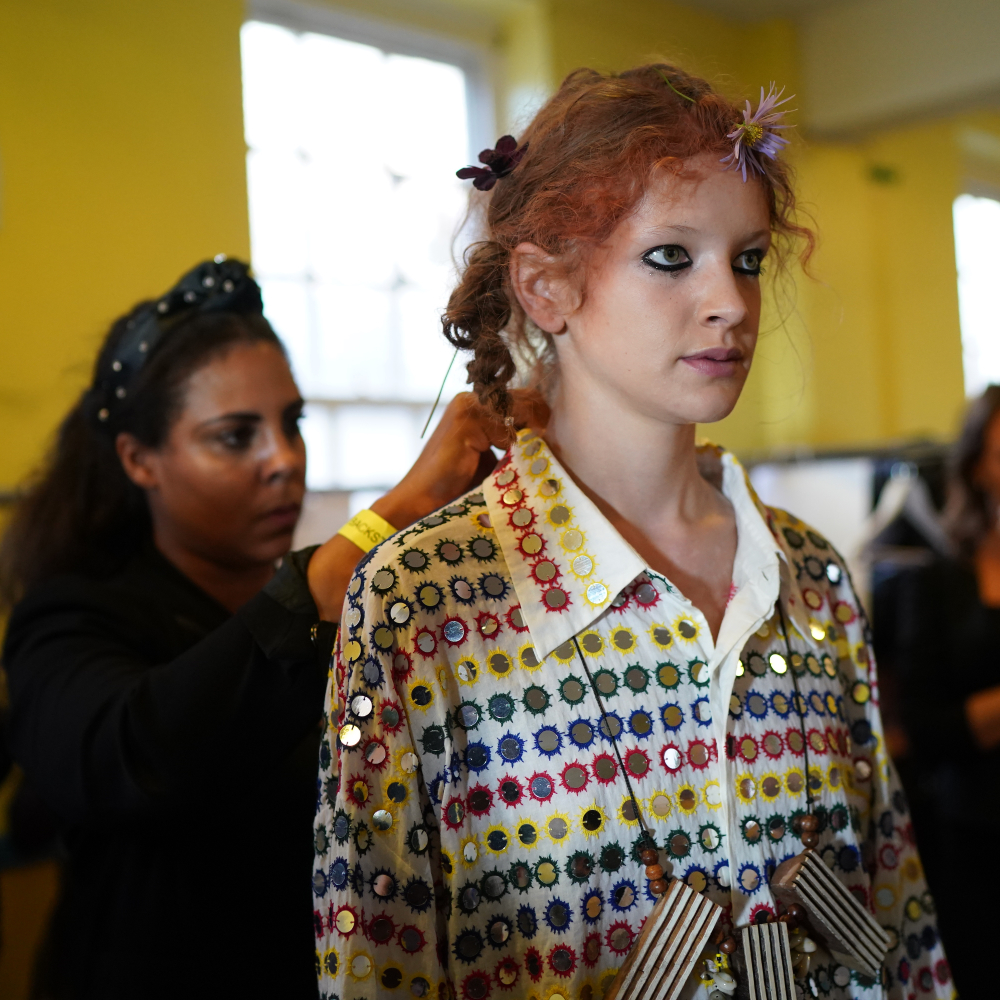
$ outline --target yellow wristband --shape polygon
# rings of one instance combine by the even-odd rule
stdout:
[[[396,533],[397,529],[369,508],[357,513],[337,532],[359,547],[366,553]]]

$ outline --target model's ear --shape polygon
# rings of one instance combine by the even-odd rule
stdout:
[[[513,291],[526,314],[540,329],[551,334],[564,333],[567,318],[579,307],[579,296],[570,276],[559,257],[546,253],[534,244],[522,243],[517,246],[511,254],[510,273]]]
[[[117,435],[115,443],[117,455],[128,478],[136,485],[145,490],[156,490],[159,485],[155,464],[151,460],[154,451],[131,434],[122,432]]]

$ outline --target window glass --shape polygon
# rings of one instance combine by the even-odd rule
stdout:
[[[420,449],[420,432],[453,354],[440,330],[440,315],[455,279],[453,244],[466,212],[468,187],[454,177],[457,168],[469,162],[466,73],[457,65],[392,52],[324,34],[294,31],[279,25],[250,20],[242,28],[243,85],[252,257],[268,317],[287,346],[296,378],[308,402],[304,430],[309,453],[309,488],[359,490],[389,487],[406,471]],[[455,363],[442,398],[445,402],[464,386],[464,364]]]
[[[978,396],[990,383],[1000,383],[1000,312],[996,307],[998,280],[1000,273],[1000,200],[964,194],[955,199],[953,210],[965,387],[967,396]]]

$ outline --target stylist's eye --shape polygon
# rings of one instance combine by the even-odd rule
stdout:
[[[300,423],[304,415],[300,407],[284,415],[283,420],[283,430],[286,436],[290,440],[294,440],[301,435]]]
[[[233,451],[246,451],[251,445],[256,433],[257,427],[255,423],[245,423],[228,427],[218,433],[218,440],[227,449]]]
[[[665,245],[652,248],[643,255],[642,260],[655,269],[674,272],[679,271],[691,266],[692,262],[687,252],[683,247],[676,245]]]
[[[735,260],[732,268],[739,273],[750,275],[759,275],[762,270],[762,263],[764,255],[763,251],[754,249],[742,252]]]

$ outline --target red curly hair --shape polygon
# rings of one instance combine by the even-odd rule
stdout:
[[[485,215],[487,238],[468,248],[462,277],[442,318],[445,337],[458,348],[474,351],[468,366],[469,380],[483,404],[503,418],[511,410],[507,387],[516,375],[515,354],[532,367],[534,384],[543,384],[554,369],[555,355],[551,336],[526,325],[526,318],[510,287],[509,268],[511,251],[522,242],[533,243],[547,252],[579,263],[588,249],[601,244],[641,200],[656,167],[680,168],[685,160],[702,153],[731,154],[733,145],[726,135],[742,117],[741,111],[704,81],[667,64],[652,64],[611,75],[580,68],[569,75],[552,98],[539,111],[520,140],[525,152],[513,172],[499,180],[490,193]],[[814,246],[813,232],[795,222],[795,199],[789,167],[781,161],[762,157],[765,172],[750,183],[761,183],[767,200],[779,263],[795,242],[804,244],[800,256],[805,264]]]

